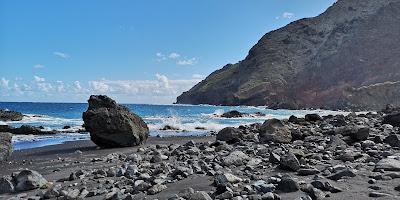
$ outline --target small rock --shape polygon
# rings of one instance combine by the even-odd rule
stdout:
[[[309,122],[323,121],[321,120],[323,120],[322,117],[317,114],[306,114],[305,116],[305,120]]]
[[[154,185],[150,188],[148,190],[148,194],[153,195],[159,193],[164,190],[168,188],[167,187],[166,185],[159,184],[155,184],[157,185]]]
[[[249,156],[248,156],[244,153],[241,151],[233,151],[227,156],[222,159],[223,164],[226,166],[232,166],[230,165],[240,166],[244,164],[249,160]]]
[[[391,158],[387,158],[380,160],[375,166],[375,171],[379,170],[392,171],[400,171],[400,160],[398,160]]]
[[[13,184],[12,181],[11,177],[7,176],[0,178],[0,194],[9,193],[13,193],[15,189]]]
[[[392,135],[387,136],[383,141],[393,147],[400,147],[400,135],[396,134],[392,134]]]
[[[344,177],[355,177],[356,175],[352,170],[348,169],[343,169],[345,170],[341,170],[327,177],[329,178],[329,179],[337,181],[338,180],[343,178]]]
[[[277,189],[281,191],[286,193],[295,192],[299,190],[299,185],[293,178],[289,177],[284,177],[278,184]]]
[[[280,167],[283,169],[294,171],[298,171],[300,169],[300,165],[299,161],[293,153],[289,153],[281,157],[280,163]]]
[[[188,200],[212,200],[212,199],[206,192],[202,191],[198,191],[198,192],[193,193],[189,198]]]
[[[237,183],[242,182],[242,179],[232,174],[228,173],[223,173],[225,174],[219,174],[214,177],[214,182],[215,186],[224,186],[228,183]]]

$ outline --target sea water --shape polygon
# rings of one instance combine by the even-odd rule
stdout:
[[[200,105],[157,105],[135,104],[125,104],[130,110],[142,117],[149,127],[151,136],[159,136],[163,137],[172,136],[203,136],[220,130],[225,127],[231,126],[235,127],[258,122],[261,123],[270,118],[276,118],[280,119],[287,118],[291,115],[302,117],[308,113],[317,113],[321,115],[336,114],[347,114],[343,112],[320,110],[273,110],[262,107],[238,106],[222,106]],[[89,106],[85,103],[49,103],[7,102],[0,102],[0,109],[5,109],[19,111],[25,115],[21,121],[9,122],[5,122],[6,124],[17,127],[24,125],[42,126],[48,129],[61,129],[65,126],[71,126],[70,130],[81,128],[83,123],[82,114]],[[89,133],[60,133],[53,135],[42,135],[38,136],[30,135],[19,135],[13,136],[13,140],[14,150],[26,149],[63,143],[68,141],[85,140],[90,140]],[[221,114],[232,110],[236,110],[245,113],[254,113],[259,112],[265,114],[265,116],[236,118],[224,118],[220,117]],[[165,130],[167,131],[159,130],[167,125],[180,129],[179,131]]]

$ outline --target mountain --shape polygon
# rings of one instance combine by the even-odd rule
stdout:
[[[310,108],[343,109],[349,108],[368,109],[379,109],[388,104],[400,105],[400,0],[339,0],[317,17],[302,19],[291,23],[284,27],[265,34],[249,52],[245,59],[235,64],[229,64],[211,74],[205,79],[177,98],[177,103],[186,104],[241,105],[264,105],[276,108],[287,108],[291,109]]]

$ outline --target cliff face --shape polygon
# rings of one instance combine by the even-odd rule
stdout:
[[[400,0],[340,0],[317,17],[298,20],[282,28],[265,34],[249,52],[248,56],[244,60],[234,64],[230,64],[212,73],[204,80],[177,98],[177,103],[190,104],[240,105],[265,105],[273,107],[290,108],[323,108],[336,109],[351,108],[378,109],[389,103],[400,105],[398,85],[386,83],[400,81]],[[391,96],[370,98],[375,95],[382,95],[381,90],[385,90]]]

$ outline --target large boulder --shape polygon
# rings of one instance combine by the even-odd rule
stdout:
[[[375,167],[375,171],[379,170],[392,171],[400,171],[400,160],[399,160],[392,158],[385,158],[376,163]]]
[[[260,128],[259,138],[260,142],[264,142],[263,143],[271,141],[279,143],[290,143],[292,139],[291,132],[289,128],[285,125],[284,126],[283,122],[277,119],[269,119],[264,122]]]
[[[0,132],[0,161],[5,161],[11,155],[12,151],[12,134],[4,132]]]
[[[396,134],[390,134],[392,135],[387,136],[383,141],[393,147],[400,147],[400,135]]]
[[[24,191],[31,190],[43,187],[48,183],[46,179],[40,174],[36,171],[30,170],[24,170],[14,177],[15,187],[16,190],[19,191]]]
[[[395,113],[389,114],[385,116],[382,122],[382,124],[390,124],[390,125],[399,127],[400,125],[400,112]]]
[[[0,121],[18,121],[22,120],[23,116],[23,114],[19,112],[6,110],[0,110]]]
[[[104,95],[91,95],[88,101],[89,106],[87,111],[83,113],[84,126],[88,132],[90,132],[91,139],[94,143],[103,148],[124,147],[135,146],[143,143],[148,138],[149,132],[147,124],[137,115],[131,112],[125,106],[119,105],[112,99]]]
[[[220,141],[224,141],[230,144],[235,143],[240,141],[242,134],[241,130],[237,128],[231,127],[227,127],[221,130],[217,133],[216,139]]]

